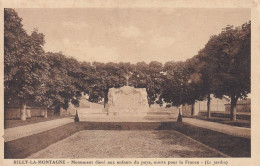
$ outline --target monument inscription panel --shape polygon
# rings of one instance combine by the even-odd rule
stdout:
[[[123,86],[125,87],[117,88],[113,88],[109,89],[108,98],[108,106],[107,104],[108,115],[138,115],[136,116],[142,115],[146,115],[147,112],[149,107],[148,106],[147,93],[145,88],[136,88],[128,86]]]

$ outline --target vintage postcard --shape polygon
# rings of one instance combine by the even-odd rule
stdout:
[[[259,97],[259,61],[260,1],[255,0],[247,1],[243,0],[215,1],[204,0],[200,1],[182,0],[150,1],[146,0],[134,1],[98,1],[84,0],[31,1],[19,0],[9,1],[1,0],[1,49],[3,55],[1,59],[2,80],[1,89],[1,135],[1,165],[98,165],[171,166],[175,165],[190,166],[207,166],[260,165],[259,154]]]

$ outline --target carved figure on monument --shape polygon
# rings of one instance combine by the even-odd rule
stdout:
[[[130,72],[126,72],[128,73],[124,75],[126,76],[124,76],[126,80],[126,86],[129,86],[129,79],[132,75],[134,73]]]

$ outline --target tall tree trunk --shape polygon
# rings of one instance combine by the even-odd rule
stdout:
[[[44,118],[47,118],[47,108],[44,108]]]
[[[104,103],[104,108],[105,108],[108,101],[108,93],[109,89],[107,89],[105,90]]]
[[[232,121],[236,121],[236,106],[238,98],[236,97],[231,97],[231,101],[230,116],[230,120]]]
[[[192,103],[191,106],[191,115],[194,116],[194,107],[195,103]]]
[[[207,118],[210,119],[211,117],[210,103],[211,102],[210,93],[208,93],[207,100]]]
[[[59,115],[62,116],[63,112],[63,108],[61,104],[59,107]]]
[[[25,121],[26,119],[26,105],[25,101],[21,101],[20,104],[20,117],[22,121]]]
[[[180,105],[182,106],[180,110],[180,114],[183,115],[183,109],[184,107],[186,111],[185,104]]]
[[[177,122],[182,122],[182,112],[180,106],[179,108],[179,112],[177,120]]]

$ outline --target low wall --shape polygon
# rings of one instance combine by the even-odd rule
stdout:
[[[20,108],[18,107],[7,107],[4,111],[4,119],[16,119],[18,118],[19,120],[20,116]],[[32,118],[33,117],[42,116],[42,113],[44,109],[41,107],[28,107],[30,108],[26,108],[30,110]],[[48,116],[50,115],[54,115],[54,110],[48,110]]]
[[[224,118],[230,118],[230,113],[228,112],[211,112],[211,116],[213,117]],[[251,115],[249,114],[241,114],[237,113],[236,115],[237,119],[245,120],[249,120],[251,119]],[[199,115],[203,116],[207,116],[207,112],[200,112]]]
[[[186,105],[188,104],[185,105],[181,107],[182,111],[182,115],[191,115],[191,111],[192,107],[191,105]]]
[[[251,112],[251,105],[249,104],[237,104],[236,107],[237,112]],[[225,110],[226,112],[230,112],[231,105],[229,104],[225,104]]]

